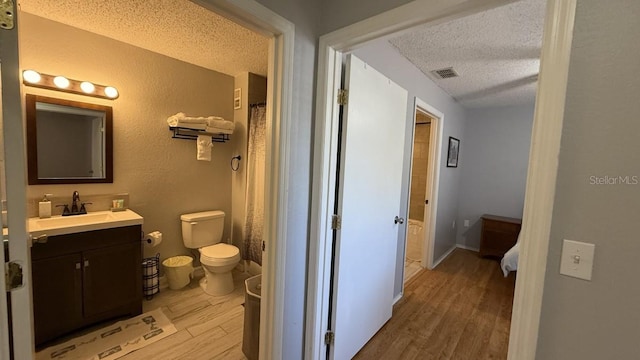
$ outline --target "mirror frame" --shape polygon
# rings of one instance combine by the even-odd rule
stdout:
[[[70,184],[93,183],[113,183],[113,114],[112,107],[69,100],[48,97],[30,94],[26,94],[26,134],[28,166],[28,185],[55,184]],[[104,126],[105,136],[105,178],[38,178],[37,140],[36,103],[38,102],[101,111],[105,113],[105,122]]]

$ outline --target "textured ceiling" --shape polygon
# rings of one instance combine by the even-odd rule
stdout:
[[[196,65],[233,76],[245,71],[267,76],[268,39],[240,26],[187,0],[20,0],[21,11],[42,17],[101,35]]]
[[[516,105],[533,102],[535,98],[545,7],[545,0],[523,0],[518,2],[434,26],[424,25],[389,41],[404,56],[466,108],[471,108]],[[452,66],[460,76],[456,78],[437,79],[430,71]]]

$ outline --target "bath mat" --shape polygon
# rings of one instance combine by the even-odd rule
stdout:
[[[177,331],[174,325],[163,313],[161,309],[156,309],[133,318],[121,321],[106,327],[58,345],[52,346],[41,351],[36,354],[36,360],[72,360],[111,360],[119,358],[133,351],[155,342],[172,334]]]

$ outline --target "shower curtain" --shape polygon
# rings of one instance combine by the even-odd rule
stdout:
[[[262,248],[264,216],[264,207],[265,163],[266,127],[266,106],[260,105],[251,107],[251,114],[249,122],[248,154],[247,165],[246,215],[245,223],[244,260],[250,260],[262,265]]]

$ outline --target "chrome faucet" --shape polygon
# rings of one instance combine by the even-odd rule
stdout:
[[[80,200],[78,191],[74,191],[72,196],[72,200],[71,213],[74,214],[79,212],[78,206],[77,202]]]

